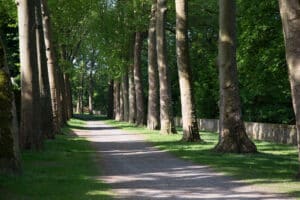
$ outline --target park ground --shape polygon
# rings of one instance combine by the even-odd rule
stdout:
[[[193,188],[199,192],[198,186],[204,186],[198,173],[202,172],[202,180],[209,175],[214,180],[219,180],[219,184],[215,182],[207,188],[206,195],[213,194],[220,199],[226,198],[228,187],[237,194],[236,199],[244,197],[248,199],[286,199],[290,196],[300,199],[300,185],[293,177],[297,170],[297,150],[294,146],[276,144],[259,141],[255,141],[260,153],[243,155],[227,154],[216,154],[211,150],[217,141],[217,134],[211,133],[201,133],[205,142],[199,143],[186,143],[180,142],[180,134],[167,136],[161,135],[156,131],[149,131],[142,127],[136,127],[128,123],[105,120],[99,117],[94,118],[90,122],[88,116],[80,119],[72,119],[63,130],[64,135],[58,135],[56,140],[47,141],[43,152],[32,152],[28,151],[23,153],[23,175],[14,177],[8,176],[0,176],[0,199],[8,200],[19,199],[107,199],[118,198],[118,194],[131,198],[128,194],[128,190],[141,199],[149,195],[162,199],[175,198],[169,195],[167,190],[177,190],[181,184],[182,190],[176,196],[185,199],[183,193],[188,191],[193,199],[197,193],[191,189]],[[157,191],[155,180],[162,181],[160,186],[164,191]],[[154,167],[164,162],[163,166],[159,165],[161,172]],[[184,175],[176,178],[181,173],[191,175],[188,177]],[[223,179],[223,173],[231,178]],[[156,161],[163,157],[166,162]],[[179,170],[181,168],[190,169],[189,171]],[[168,151],[172,154],[167,154],[163,151]],[[261,195],[255,197],[253,193]],[[113,165],[115,169],[109,170]],[[147,188],[147,184],[153,185]],[[276,196],[268,196],[273,193]],[[166,176],[162,173],[171,174]],[[80,137],[74,135],[76,132]],[[150,141],[145,143],[144,139]],[[158,154],[159,158],[155,158]]]

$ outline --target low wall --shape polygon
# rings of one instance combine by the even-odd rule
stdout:
[[[266,123],[248,122],[244,122],[245,126],[248,136],[254,139],[259,140],[267,141],[284,144],[291,144],[296,145],[297,143],[297,138],[296,129],[294,125],[274,124]],[[199,131],[219,132],[219,120],[215,119],[198,119]],[[182,119],[176,116],[175,121],[176,126],[182,126]]]

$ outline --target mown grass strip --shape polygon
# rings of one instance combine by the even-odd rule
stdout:
[[[63,128],[63,135],[57,135],[55,140],[48,140],[45,144],[45,150],[38,152],[26,151],[22,153],[23,167],[23,174],[20,176],[0,176],[0,200],[55,200],[104,200],[112,199],[110,189],[107,185],[96,179],[100,174],[99,170],[96,165],[94,157],[94,151],[89,142],[82,138],[73,136],[69,126],[73,126],[84,127],[85,122],[78,119],[72,119],[67,126]]]
[[[200,164],[209,165],[217,171],[234,177],[250,184],[265,187],[269,190],[283,193],[300,198],[300,183],[295,180],[294,177],[298,169],[297,148],[289,145],[283,145],[260,141],[254,141],[260,153],[256,154],[220,154],[212,151],[218,140],[218,135],[214,133],[201,132],[201,137],[206,142],[198,143],[180,142],[182,136],[181,134],[169,135],[162,135],[157,131],[150,131],[143,127],[137,127],[134,125],[124,122],[119,122],[111,120],[107,120],[106,123],[134,133],[141,133],[145,135],[148,141],[152,142],[158,148],[168,151],[181,158],[189,160]]]

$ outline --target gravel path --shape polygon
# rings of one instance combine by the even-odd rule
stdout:
[[[262,189],[256,188],[244,184],[215,172],[206,166],[196,165],[190,162],[177,158],[170,154],[152,147],[151,144],[147,143],[142,135],[133,134],[128,132],[105,125],[104,122],[88,121],[86,130],[73,130],[76,134],[87,138],[93,145],[99,153],[101,167],[103,174],[100,178],[112,186],[115,195],[115,199],[142,200],[194,200],[199,199],[227,200],[250,199],[248,200],[261,199],[271,200],[280,199],[292,199],[276,194],[268,193]]]

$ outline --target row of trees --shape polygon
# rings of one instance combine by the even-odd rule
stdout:
[[[147,116],[143,97],[141,67],[141,49],[143,37],[143,33],[140,31],[135,32],[133,51],[133,63],[119,80],[114,81],[114,101],[114,116],[116,120],[123,120],[140,125],[147,124],[148,129],[160,129],[161,133],[165,134],[176,133],[174,122],[174,116],[172,110],[172,100],[169,68],[167,61],[166,20],[167,2],[164,0],[154,0],[152,3],[151,15],[148,32],[148,80],[149,86],[148,93],[148,112]],[[245,153],[256,152],[256,147],[249,139],[246,134],[242,119],[237,77],[236,59],[235,8],[235,1],[220,1],[220,34],[219,57],[220,86],[221,98],[220,104],[221,114],[221,118],[220,141],[216,148],[217,151],[224,152],[230,152]],[[198,129],[197,118],[194,100],[193,83],[189,59],[187,1],[181,0],[175,1],[176,13],[176,43],[177,61],[181,103],[181,107],[183,126],[183,141],[200,141],[200,137]]]
[[[170,80],[170,75],[167,62],[167,42],[165,37],[167,2],[164,0],[152,0],[152,6],[148,34],[148,83],[149,87],[148,92],[148,115],[145,114],[145,106],[142,87],[141,64],[141,48],[143,41],[143,32],[139,30],[135,32],[134,43],[131,47],[133,50],[133,64],[127,68],[120,79],[114,79],[114,86],[109,87],[114,93],[114,113],[110,103],[109,108],[110,117],[113,112],[116,120],[123,121],[127,121],[141,125],[147,124],[148,129],[160,129],[161,133],[165,134],[176,133],[173,120],[171,87]],[[240,96],[239,91],[237,70],[236,49],[237,40],[236,31],[236,2],[233,0],[219,0],[219,35],[218,60],[219,72],[220,94],[219,106],[220,112],[220,138],[215,150],[219,152],[252,153],[257,152],[256,146],[247,136],[243,122]],[[177,61],[181,103],[181,109],[183,125],[183,141],[199,141],[200,137],[196,118],[197,118],[194,101],[193,84],[189,61],[189,57],[187,15],[187,1],[183,0],[175,0],[176,14],[176,43]],[[289,67],[290,81],[292,88],[292,96],[296,118],[298,138],[300,138],[298,114],[299,106],[297,69],[298,65],[297,44],[299,34],[295,28],[299,25],[297,20],[292,24],[289,22],[293,17],[299,7],[299,2],[293,2],[279,1],[281,16],[283,24],[286,48],[286,55]]]
[[[60,129],[72,115],[71,94],[69,81],[57,65],[49,13],[48,9],[47,0],[23,0],[17,2],[19,36],[21,84],[21,99],[20,124],[17,123],[17,115],[15,106],[14,95],[7,64],[4,45],[1,40],[1,117],[1,134],[0,141],[1,145],[0,168],[1,172],[20,172],[20,161],[19,148],[23,149],[42,150],[44,139],[54,139],[55,135],[60,133]]]
[[[168,2],[164,0],[151,1],[141,0],[124,1],[98,0],[79,0],[75,2],[54,0],[49,0],[49,6],[52,12],[52,31],[49,21],[50,17],[45,6],[46,0],[41,1],[42,18],[40,20],[38,1],[22,1],[18,3],[20,46],[22,108],[21,109],[20,143],[22,148],[40,149],[45,136],[52,138],[72,112],[71,100],[73,95],[73,105],[78,105],[78,111],[84,112],[84,105],[89,104],[89,110],[92,114],[93,107],[107,111],[108,116],[140,125],[147,124],[148,129],[160,129],[163,134],[176,133],[173,117],[182,113],[184,125],[183,141],[200,141],[196,117],[216,117],[220,113],[220,141],[214,150],[222,152],[256,152],[256,148],[246,135],[243,123],[241,104],[248,120],[254,119],[276,122],[290,122],[294,120],[290,115],[287,82],[283,71],[284,58],[273,59],[260,49],[268,44],[260,45],[256,42],[272,37],[277,43],[268,45],[273,55],[281,55],[280,44],[284,44],[280,35],[280,25],[273,26],[265,22],[271,20],[275,24],[280,20],[277,3],[237,1],[238,9],[254,17],[254,11],[260,19],[265,19],[260,26],[249,28],[253,19],[249,20],[242,14],[236,15],[236,0],[219,0],[219,16],[216,1],[182,1]],[[285,35],[287,56],[296,120],[298,125],[297,98],[297,28],[296,11],[300,4],[296,1],[279,1]],[[262,106],[271,99],[279,102],[271,103],[278,108],[266,113]],[[16,141],[12,136],[17,134],[8,134],[11,141],[9,147],[14,153],[9,155],[17,155]],[[254,57],[259,60],[263,70],[252,70]],[[240,42],[240,52],[236,52],[237,41]],[[8,53],[8,63],[12,63],[13,57]],[[237,64],[241,73],[239,80],[237,76]],[[236,35],[237,26],[243,31]],[[219,48],[215,48],[217,39],[219,37]],[[7,52],[12,52],[11,46],[7,45]],[[277,80],[278,85],[266,80]],[[13,106],[4,106],[13,112]],[[219,69],[219,82],[217,74],[216,65]],[[48,112],[40,114],[40,108]],[[43,68],[45,61],[47,57],[47,67]],[[266,91],[270,95],[265,95],[262,91]],[[6,78],[9,73],[6,67]],[[221,90],[216,89],[219,83]],[[9,66],[10,72],[15,71]],[[219,55],[216,62],[217,51]],[[108,104],[102,103],[108,100]],[[252,108],[258,108],[259,112]]]

